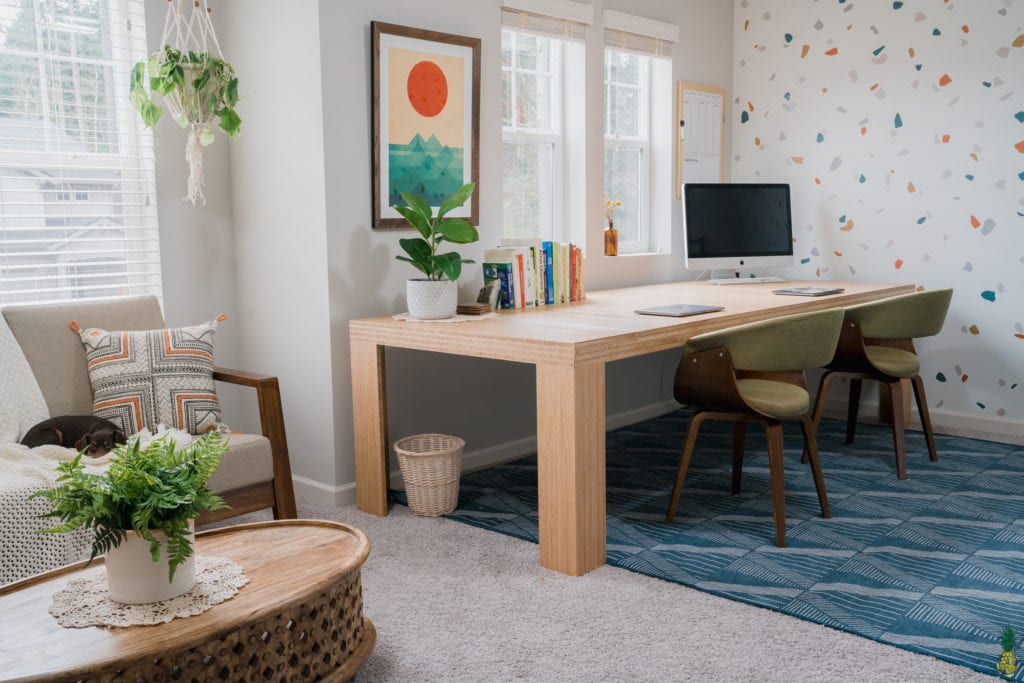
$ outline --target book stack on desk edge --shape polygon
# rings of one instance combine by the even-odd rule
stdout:
[[[585,298],[582,249],[576,245],[533,239],[506,239],[498,248],[485,249],[482,267],[485,283],[496,279],[500,284],[499,309],[514,309],[578,301]]]

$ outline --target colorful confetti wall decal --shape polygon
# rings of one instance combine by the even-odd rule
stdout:
[[[944,331],[919,348],[930,397],[937,409],[1024,422],[1024,400],[1018,387],[1024,386],[1024,220],[1024,71],[1024,0],[900,2],[758,0],[736,3],[733,85],[739,117],[731,120],[734,159],[729,172],[736,183],[767,177],[791,183],[794,225],[807,226],[796,245],[799,263],[785,273],[795,279],[841,279],[913,283],[918,291],[952,286],[955,294]],[[748,103],[781,103],[755,118]]]

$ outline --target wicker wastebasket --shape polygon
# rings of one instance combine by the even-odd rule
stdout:
[[[465,443],[461,438],[439,434],[421,434],[400,439],[394,445],[405,487],[409,508],[415,514],[423,516],[438,516],[452,512],[457,507],[461,466],[461,458]]]

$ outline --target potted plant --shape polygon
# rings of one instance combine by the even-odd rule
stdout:
[[[214,141],[213,120],[217,120],[219,127],[232,138],[240,132],[241,120],[235,109],[238,99],[238,79],[231,64],[210,51],[178,50],[166,44],[162,49],[155,51],[147,62],[136,62],[131,73],[130,100],[140,114],[145,125],[152,128],[160,118],[164,109],[153,101],[152,92],[161,95],[179,125],[190,130],[186,144],[186,156],[190,169],[187,198],[194,204],[197,198],[203,198],[202,148]]]
[[[227,507],[223,500],[208,489],[205,483],[216,469],[227,446],[226,437],[218,432],[209,432],[184,448],[178,449],[174,441],[166,437],[155,439],[144,449],[137,437],[115,448],[108,470],[102,474],[85,473],[81,453],[72,460],[58,465],[59,476],[53,488],[37,491],[32,497],[46,497],[52,509],[45,517],[57,517],[63,523],[43,533],[64,533],[80,527],[92,529],[95,533],[90,560],[105,552],[109,594],[113,601],[138,604],[170,599],[189,591],[195,584],[193,544],[195,519],[203,512]]]
[[[421,237],[400,239],[400,245],[408,256],[397,255],[395,259],[410,263],[427,277],[407,280],[407,303],[411,317],[424,320],[452,318],[455,314],[457,305],[457,281],[464,263],[474,263],[455,252],[437,253],[443,242],[462,244],[472,243],[480,239],[477,230],[467,221],[461,218],[444,218],[450,211],[463,205],[473,193],[476,183],[467,183],[445,199],[434,217],[432,208],[426,200],[414,193],[404,192],[400,195],[407,205],[393,207],[420,233]]]

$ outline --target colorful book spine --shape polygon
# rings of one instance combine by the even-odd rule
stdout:
[[[578,269],[577,248],[575,244],[570,244],[570,301],[578,301]]]
[[[484,283],[494,280],[499,282],[500,291],[499,298],[499,308],[505,309],[513,308],[514,295],[512,285],[513,280],[511,263],[505,262],[486,262],[482,264]]]
[[[546,304],[551,305],[555,303],[555,296],[554,249],[553,243],[549,241],[543,242],[545,265],[546,291]]]
[[[520,308],[526,308],[527,302],[526,295],[527,291],[526,287],[525,266],[525,261],[522,253],[516,254],[517,300]]]

